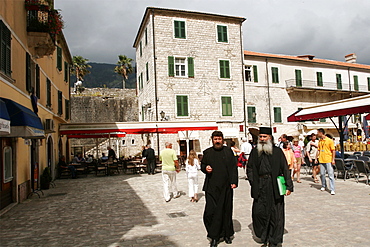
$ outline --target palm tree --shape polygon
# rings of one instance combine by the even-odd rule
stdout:
[[[123,90],[125,87],[125,80],[129,79],[128,78],[128,74],[129,74],[133,73],[133,69],[131,63],[133,59],[129,58],[125,55],[119,55],[119,60],[117,63],[117,65],[114,70],[117,74],[122,75],[124,79],[123,80]]]
[[[80,56],[73,56],[73,63],[72,72],[75,76],[76,74],[77,81],[83,81],[83,77],[87,74],[88,74],[91,72],[87,69],[91,68],[91,65],[87,64],[87,63],[89,60]]]

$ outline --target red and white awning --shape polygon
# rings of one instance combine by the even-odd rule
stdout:
[[[288,122],[311,121],[316,121],[322,118],[327,118],[339,116],[343,116],[355,114],[370,113],[370,95],[363,96],[336,101],[326,103],[315,106],[304,108],[294,113],[287,118]]]

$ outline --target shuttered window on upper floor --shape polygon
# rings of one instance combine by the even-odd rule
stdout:
[[[228,40],[228,37],[227,26],[221,25],[217,25],[217,32],[218,42],[226,42],[227,44]]]
[[[354,82],[354,89],[355,91],[359,91],[358,76],[356,75],[353,76]]]
[[[322,72],[316,72],[317,82],[317,86],[323,86],[323,79]]]
[[[1,19],[0,21],[0,71],[4,73],[6,75],[10,77],[11,75],[11,33],[9,29],[7,27]]]
[[[51,82],[47,77],[46,82],[46,105],[47,107],[51,107],[52,106],[51,91]]]
[[[194,59],[191,57],[179,57],[169,56],[168,59],[168,75],[171,77],[186,77],[193,78],[194,76]]]
[[[248,124],[249,123],[256,123],[256,110],[255,106],[247,106]]]
[[[337,89],[342,89],[342,81],[341,74],[336,74],[336,77]]]
[[[220,78],[225,78],[229,79],[230,77],[230,61],[228,60],[219,60],[219,64]]]
[[[302,71],[300,70],[295,70],[295,74],[296,84],[297,87],[302,87]]]
[[[223,96],[221,97],[222,111],[222,116],[232,116],[232,100],[230,96]]]
[[[258,70],[257,65],[253,65],[253,76],[254,82],[258,82]]]
[[[280,123],[282,122],[281,107],[275,107],[273,108],[274,112],[274,122],[276,123]]]
[[[58,46],[57,47],[57,69],[60,71],[62,71],[62,48]]]
[[[186,95],[176,95],[177,112],[177,116],[182,117],[189,116],[188,101],[188,96]]]
[[[272,69],[272,83],[279,83],[279,78],[278,69],[279,68],[275,67],[270,68]]]
[[[180,38],[185,39],[186,37],[186,25],[185,21],[183,21],[175,20],[174,23],[174,34],[175,38]]]
[[[58,115],[62,115],[63,113],[63,98],[62,91],[58,91]]]

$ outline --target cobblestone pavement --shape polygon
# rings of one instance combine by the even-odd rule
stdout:
[[[101,247],[142,246],[209,246],[202,220],[204,205],[203,192],[199,203],[191,203],[187,195],[187,182],[185,172],[177,174],[177,183],[182,196],[167,203],[162,198],[162,174],[150,175],[145,174],[137,175],[120,175],[105,177],[97,177],[90,175],[85,178],[56,180],[56,187],[44,191],[45,195],[40,198],[35,196],[16,206],[0,217],[0,246],[94,246]],[[336,179],[337,194],[333,196],[328,192],[320,192],[320,184],[313,183],[311,177],[304,175],[301,184],[295,183],[295,192],[286,199],[286,220],[284,240],[284,246],[370,246],[370,240],[370,186],[365,185],[364,178],[357,184],[353,178],[345,181]],[[241,178],[240,183],[234,194],[234,227],[236,231],[232,246],[262,246],[253,239],[251,228],[251,199],[249,193],[249,183]],[[199,171],[200,189],[204,176]],[[219,246],[227,246],[223,241]]]

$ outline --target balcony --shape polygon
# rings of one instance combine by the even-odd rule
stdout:
[[[49,4],[50,1],[40,0],[25,0],[25,7],[27,11],[27,21],[28,43],[29,47],[34,49],[34,55],[41,57],[53,54],[55,48],[55,41],[56,35],[60,33],[63,26],[63,22],[59,13],[55,10],[50,7]]]
[[[322,82],[322,85],[318,86],[318,81],[304,80],[299,81],[295,79],[289,79],[285,81],[286,85],[286,89],[288,93],[291,93],[299,91],[314,92],[318,93],[319,92],[329,92],[341,94],[350,94],[353,96],[359,96],[369,94],[370,92],[367,87],[367,85],[358,85],[358,89],[354,90],[354,85],[349,85],[349,83],[343,82],[338,85],[337,82]]]

